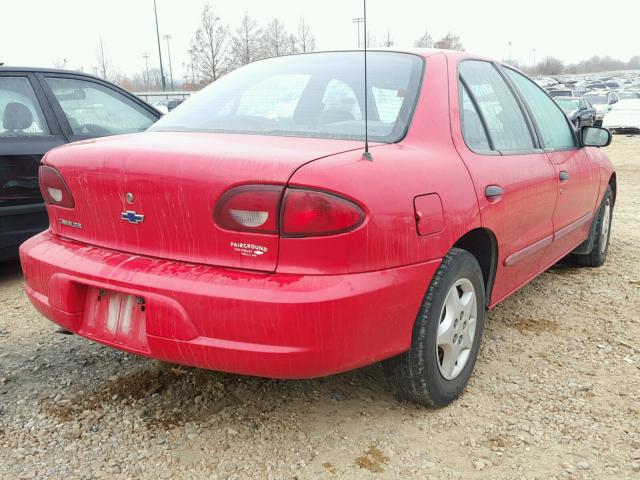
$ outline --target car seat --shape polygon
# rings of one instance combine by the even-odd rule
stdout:
[[[16,102],[11,102],[6,105],[3,116],[2,122],[3,128],[5,131],[4,135],[16,135],[25,134],[24,130],[28,129],[33,123],[33,115],[30,109],[22,103]]]

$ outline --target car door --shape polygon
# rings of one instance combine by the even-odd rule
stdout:
[[[554,170],[543,150],[539,148],[530,122],[513,90],[497,67],[491,62],[476,60],[462,60],[457,67],[450,64],[450,92],[457,92],[458,101],[451,99],[452,134],[454,143],[473,180],[480,211],[482,226],[494,233],[498,246],[498,256],[496,276],[491,296],[492,305],[535,276],[539,272],[540,264],[546,246],[552,241],[553,229],[552,218],[557,192]]]
[[[64,132],[72,141],[105,136],[140,132],[144,131],[161,116],[157,111],[129,93],[97,78],[71,74],[51,73],[37,75],[42,87],[47,94]]]
[[[520,94],[533,120],[541,144],[555,171],[558,194],[555,208],[553,213],[554,239],[547,249],[543,259],[543,268],[548,267],[571,251],[586,238],[595,208],[598,194],[598,174],[597,167],[592,161],[586,149],[579,146],[579,141],[566,116],[555,102],[529,78],[510,68],[504,69]]]
[[[31,73],[23,71],[4,71],[0,72],[0,258],[8,258],[16,255],[18,245],[31,236],[47,228],[48,222],[45,208],[38,184],[38,171],[41,158],[51,148],[66,143],[51,108],[38,84]]]

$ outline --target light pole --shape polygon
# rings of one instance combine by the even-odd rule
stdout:
[[[359,49],[361,45],[360,40],[360,25],[364,23],[364,18],[360,17],[355,17],[357,18],[353,18],[352,23],[357,24],[358,40],[357,44]]]
[[[188,53],[190,57],[190,65],[192,80],[192,84],[195,85],[195,58],[195,53],[193,49],[188,49]]]
[[[174,90],[174,84],[173,79],[172,66],[169,41],[171,39],[171,35],[169,34],[165,34],[167,35],[163,35],[163,39],[165,39],[167,44],[168,58],[169,63],[170,81],[171,89]]]
[[[512,62],[512,42],[510,41],[508,42],[509,48],[509,64],[513,63]]]
[[[162,60],[161,47],[159,31],[158,22],[157,9],[156,4],[156,0],[154,0],[154,10],[155,16],[156,30],[158,49],[160,68],[160,72],[162,87],[163,92],[166,88],[166,84],[165,80]]]
[[[150,58],[150,54],[147,52],[143,52],[141,57],[145,60],[146,76],[147,91],[151,90],[150,89],[150,79],[149,72],[148,59]]]

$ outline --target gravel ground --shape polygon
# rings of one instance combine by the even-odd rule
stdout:
[[[278,381],[237,376],[168,365],[112,350],[77,337],[55,334],[54,327],[32,308],[21,291],[22,282],[17,263],[0,265],[0,479],[63,478],[137,478],[300,479],[315,478],[527,479],[640,478],[640,293],[640,229],[640,137],[617,136],[607,152],[617,166],[619,191],[608,262],[601,269],[580,269],[556,266],[490,312],[476,371],[464,396],[448,408],[432,410],[397,403],[387,392],[379,365],[328,378],[305,381]]]

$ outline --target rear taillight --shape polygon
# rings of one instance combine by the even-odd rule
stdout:
[[[343,233],[358,227],[364,221],[365,215],[361,207],[348,200],[333,194],[312,190],[288,188],[285,193],[283,204],[283,211],[281,225],[281,235],[286,236],[308,236],[327,235]]]
[[[263,233],[278,233],[279,209],[283,186],[267,185],[246,185],[230,189],[220,199],[217,204],[214,215],[216,223],[223,228],[230,230]]]
[[[61,175],[55,168],[45,165],[41,165],[39,169],[39,182],[42,195],[45,203],[67,208],[73,208],[75,204],[73,197],[69,189]]]
[[[238,231],[277,234],[290,237],[300,237],[330,235],[347,232],[356,228],[363,223],[365,216],[364,210],[357,204],[337,195],[321,191],[269,185],[246,185],[230,189],[221,197],[216,206],[214,216],[216,223],[224,229]]]

